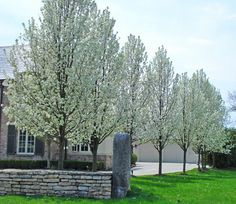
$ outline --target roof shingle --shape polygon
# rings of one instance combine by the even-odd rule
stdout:
[[[12,48],[12,46],[0,46],[0,80],[5,79],[8,77],[13,77],[13,68],[10,64],[9,61],[10,51]]]

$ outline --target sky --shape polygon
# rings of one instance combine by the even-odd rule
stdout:
[[[115,29],[118,33],[121,46],[127,40],[127,36],[131,33],[137,36],[140,36],[146,47],[150,59],[153,57],[159,46],[164,45],[173,64],[176,73],[188,72],[190,76],[196,69],[204,69],[211,82],[221,93],[224,100],[228,105],[228,93],[236,89],[236,13],[236,0],[96,0],[99,8],[102,9],[109,7],[111,14],[116,21]],[[40,0],[0,0],[0,45],[12,45],[16,39],[23,30],[22,23],[26,23],[31,17],[38,18],[42,4]],[[236,126],[236,114],[232,114],[232,120],[230,126]]]

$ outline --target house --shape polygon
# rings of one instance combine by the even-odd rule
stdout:
[[[0,47],[0,115],[0,160],[11,159],[38,160],[42,159],[46,159],[46,150],[45,146],[43,142],[37,138],[27,133],[27,131],[17,130],[13,124],[9,123],[7,117],[3,112],[3,108],[8,105],[8,101],[6,95],[3,93],[7,91],[7,87],[4,81],[7,76],[12,76],[13,70],[11,66],[8,61],[8,54],[11,48],[12,47]],[[84,144],[80,144],[76,145],[68,144],[65,149],[66,159],[89,161],[88,160],[92,161],[92,155],[89,148],[89,145]],[[155,149],[152,144],[144,144],[139,146],[134,150],[138,157],[138,161],[153,162],[158,162],[158,153]],[[108,137],[99,147],[98,152],[98,159],[105,163],[107,168],[111,168],[112,158],[112,137]],[[163,162],[182,162],[183,153],[181,149],[175,144],[169,145],[164,149],[163,156]],[[187,162],[196,163],[197,159],[197,155],[190,149],[187,154]],[[58,155],[58,151],[57,146],[53,143],[51,157],[53,159],[57,159]]]

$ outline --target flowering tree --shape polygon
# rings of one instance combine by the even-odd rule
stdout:
[[[211,129],[207,127],[208,125],[207,120],[210,116],[210,114],[208,110],[209,105],[209,101],[205,98],[204,92],[206,92],[208,80],[206,77],[205,73],[201,70],[200,72],[198,71],[194,73],[191,80],[192,88],[194,91],[195,98],[197,99],[194,103],[195,110],[194,108],[192,120],[195,121],[194,124],[192,132],[194,137],[191,145],[192,145],[193,149],[198,156],[198,168],[200,171],[200,166],[202,147],[203,149],[206,133],[206,132]]]
[[[177,127],[174,139],[175,142],[180,146],[184,153],[183,164],[183,171],[185,174],[186,164],[186,154],[189,147],[191,146],[198,155],[198,169],[201,170],[200,161],[202,161],[203,168],[205,167],[206,155],[207,152],[226,152],[231,147],[227,146],[228,139],[224,132],[224,126],[227,116],[225,107],[223,101],[219,92],[215,88],[209,81],[202,69],[193,74],[191,79],[188,78],[186,73],[181,75],[181,79],[179,83],[179,90],[177,104],[178,112]]]
[[[148,95],[148,100],[145,106],[146,106],[143,117],[146,120],[145,125],[145,139],[153,144],[157,150],[159,154],[159,175],[163,174],[162,173],[162,153],[164,148],[168,143],[171,137],[174,130],[176,93],[177,77],[175,78],[171,60],[167,56],[167,52],[162,45],[157,51],[153,60],[147,70],[147,79],[146,83]]]
[[[194,119],[194,115],[197,111],[195,105],[195,101],[197,100],[195,91],[189,78],[186,73],[185,73],[181,75],[180,80],[178,86],[178,92],[177,105],[176,103],[177,110],[176,125],[175,134],[173,139],[180,147],[183,151],[183,171],[185,174],[186,168],[186,157],[187,151],[191,144],[192,144],[193,138],[193,134],[195,127],[196,124]]]
[[[140,116],[141,116],[140,112],[147,98],[144,93],[145,89],[144,88],[144,77],[143,77],[147,62],[147,54],[145,51],[145,47],[140,38],[133,35],[129,35],[128,40],[122,50],[123,59],[122,70],[122,81],[121,88],[122,106],[124,114],[123,117],[124,121],[123,122],[125,131],[129,134],[131,138],[132,150],[133,150],[134,143],[138,141],[140,135],[138,130],[140,126]]]
[[[198,168],[200,171],[200,154],[203,158],[201,159],[203,168],[205,167],[204,161],[206,161],[206,152],[215,152],[228,153],[230,146],[226,145],[229,141],[229,137],[225,133],[224,126],[227,118],[227,114],[225,106],[220,94],[212,84],[208,80],[206,75],[202,69],[193,74],[192,80],[197,94],[198,99],[196,103],[197,110],[194,117],[197,124],[195,127],[193,144],[193,148],[198,155]]]
[[[42,10],[42,18],[39,19],[39,24],[38,26],[32,18],[25,28],[25,32],[16,44],[11,59],[11,63],[14,68],[14,80],[8,80],[8,90],[7,94],[10,104],[5,110],[9,118],[16,123],[16,127],[25,129],[37,137],[42,137],[53,138],[58,143],[59,149],[59,157],[58,168],[63,169],[65,139],[81,135],[82,127],[88,116],[84,113],[84,105],[88,103],[86,80],[89,76],[87,71],[88,65],[87,50],[91,51],[89,42],[92,35],[97,28],[93,26],[98,13],[95,2],[88,0],[57,0],[53,1],[49,0],[43,0],[44,4]],[[25,72],[21,73],[19,68],[23,65],[25,68]]]
[[[115,22],[110,16],[109,10],[104,10],[103,12],[99,13],[95,21],[94,27],[96,28],[92,34],[89,42],[88,43],[88,49],[85,57],[84,57],[87,64],[86,73],[90,76],[84,79],[84,87],[86,87],[87,97],[87,102],[84,107],[84,115],[88,116],[86,121],[83,125],[82,129],[84,130],[82,134],[75,138],[74,141],[78,141],[82,139],[90,144],[90,148],[93,155],[93,163],[92,170],[97,171],[97,153],[99,146],[106,138],[114,133],[121,124],[122,113],[119,107],[119,91],[121,76],[121,66],[122,58],[119,52],[119,46],[116,35],[113,30]]]

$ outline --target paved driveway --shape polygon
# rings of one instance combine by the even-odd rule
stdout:
[[[133,173],[135,176],[148,175],[153,175],[158,174],[158,165],[160,164],[153,162],[137,162],[136,165],[137,166],[133,168]],[[183,164],[181,163],[163,163],[162,168],[163,173],[181,172],[183,167]],[[187,163],[186,166],[186,170],[190,170],[196,168],[198,167],[196,166],[198,165],[194,164]]]

